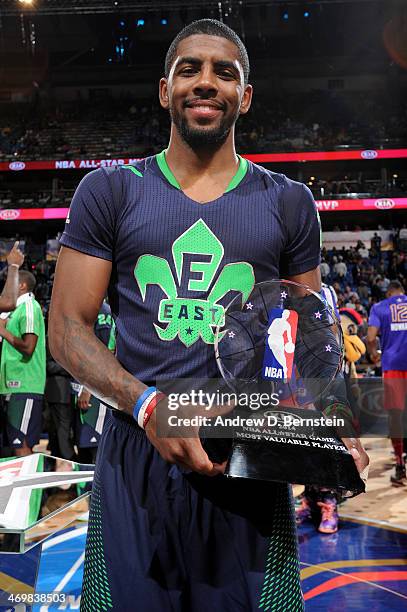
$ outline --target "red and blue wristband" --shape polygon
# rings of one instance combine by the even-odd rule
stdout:
[[[157,403],[163,399],[166,396],[155,388],[157,387],[148,387],[140,396],[134,405],[133,416],[141,428],[144,429],[156,407]]]

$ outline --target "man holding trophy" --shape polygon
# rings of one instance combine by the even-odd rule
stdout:
[[[319,297],[320,228],[317,210],[310,191],[304,186],[249,162],[235,154],[234,128],[239,115],[249,112],[252,96],[247,52],[240,38],[222,22],[202,19],[182,29],[169,48],[160,85],[160,103],[171,115],[171,135],[168,149],[133,166],[92,171],[81,182],[72,201],[55,278],[50,318],[50,349],[56,359],[83,385],[114,408],[100,443],[92,496],[81,608],[85,611],[132,609],[136,600],[141,610],[249,612],[260,609],[303,611],[290,483],[293,466],[275,479],[263,464],[260,476],[239,473],[242,457],[252,472],[251,458],[237,439],[229,457],[214,454],[202,443],[198,426],[185,436],[159,435],[158,420],[168,413],[168,399],[156,385],[163,376],[176,379],[217,378],[219,366],[227,384],[276,388],[287,403],[300,396],[300,377],[311,381],[307,392],[332,415],[347,413],[336,376],[340,352],[331,329],[333,322]],[[115,357],[95,337],[92,326],[107,289],[117,328],[117,351]],[[285,344],[283,372],[265,358],[267,348],[273,353],[272,322],[280,317],[282,334],[287,323],[297,330]],[[361,472],[369,461],[358,440],[347,437],[345,452]],[[231,366],[222,347],[236,339],[247,359]],[[296,374],[295,389],[287,386],[289,371]],[[288,281],[275,281],[265,292],[259,285],[281,277]],[[313,345],[318,347],[318,360],[314,359]],[[227,308],[236,296],[234,311]]]

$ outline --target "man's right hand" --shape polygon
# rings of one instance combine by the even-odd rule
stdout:
[[[176,437],[167,437],[157,433],[157,417],[160,410],[164,414],[162,424],[169,417],[165,416],[172,414],[168,411],[167,400],[164,399],[158,403],[145,428],[146,434],[149,440],[157,450],[164,460],[177,465],[184,469],[202,474],[208,476],[215,476],[224,473],[226,466],[226,461],[221,464],[213,463],[209,458],[202,445],[199,435],[199,427],[188,426],[184,428],[186,437],[182,437],[181,427],[176,429]],[[187,406],[183,407],[182,416],[177,410],[177,416],[190,417],[199,415],[206,416],[216,416],[229,413],[234,408],[233,404],[228,406],[220,406],[214,407],[208,414],[203,407],[191,406]],[[175,432],[175,427],[166,426],[167,431],[170,435],[172,430]]]
[[[91,393],[87,390],[83,388],[77,399],[77,407],[83,410],[86,410],[91,406],[90,401],[91,397]]]
[[[14,244],[7,257],[7,264],[10,265],[17,265],[19,269],[23,264],[24,262],[24,256],[20,249],[19,248],[19,241],[16,241]]]

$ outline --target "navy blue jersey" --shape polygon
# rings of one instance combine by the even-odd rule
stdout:
[[[76,190],[61,241],[62,245],[112,262],[112,273],[109,291],[109,300],[117,327],[117,358],[128,371],[147,384],[153,383],[161,377],[213,377],[217,372],[213,346],[215,325],[221,319],[224,307],[236,294],[246,301],[256,282],[303,273],[318,266],[320,259],[320,231],[318,213],[311,193],[306,186],[241,159],[239,170],[224,194],[216,200],[203,204],[196,202],[183,193],[168,166],[164,153],[139,161],[136,165],[96,170],[85,176]]]
[[[104,301],[101,306],[96,320],[94,326],[95,335],[109,348],[112,348],[112,340],[114,340],[114,332],[115,324],[112,315],[110,306]]]

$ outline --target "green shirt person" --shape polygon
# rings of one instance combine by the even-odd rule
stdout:
[[[1,361],[0,392],[6,396],[7,402],[7,430],[9,446],[15,449],[15,455],[20,456],[31,454],[33,445],[38,442],[41,429],[41,416],[46,374],[45,325],[40,304],[36,301],[33,292],[36,283],[34,275],[25,270],[19,270],[19,288],[16,309],[5,319],[1,319],[0,328],[0,335],[3,339],[3,345]]]

